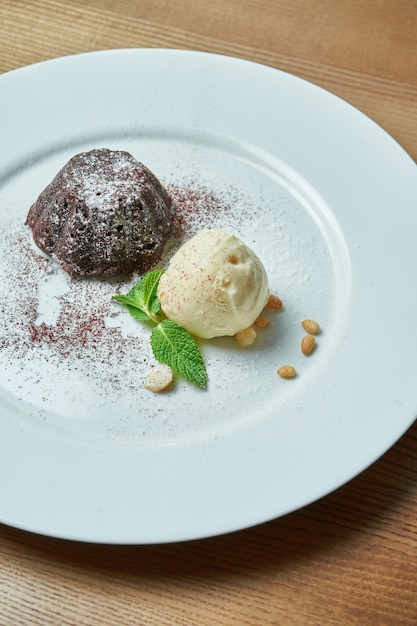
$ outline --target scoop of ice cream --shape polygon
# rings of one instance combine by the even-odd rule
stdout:
[[[158,290],[158,296],[165,315],[196,336],[206,338],[232,335],[252,325],[267,303],[269,292],[267,276],[263,265],[257,255],[236,236],[217,230],[202,230],[182,246],[173,257],[166,272],[161,277]]]

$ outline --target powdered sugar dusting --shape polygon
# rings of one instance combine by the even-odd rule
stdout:
[[[83,166],[72,169],[70,173],[65,169],[63,173],[67,191],[72,195],[75,191],[78,197],[83,201],[89,209],[107,209],[113,206],[119,196],[124,197],[127,203],[132,202],[135,196],[132,185],[131,168],[135,161],[131,155],[124,151],[112,151],[111,170],[113,180],[111,186],[103,176],[97,151],[86,152],[83,161]],[[144,172],[135,179],[135,189],[145,186],[146,180]],[[98,220],[103,219],[103,215],[99,213]]]
[[[123,147],[137,153],[160,177],[169,193],[176,216],[172,236],[158,265],[166,266],[181,243],[203,228],[216,228],[236,235],[256,252],[266,268],[271,289],[284,299],[284,312],[274,316],[267,331],[260,333],[253,347],[239,350],[233,338],[221,338],[207,342],[199,341],[209,376],[208,389],[201,390],[177,377],[167,393],[152,394],[143,388],[143,381],[154,361],[150,344],[150,328],[131,317],[127,310],[110,299],[114,293],[126,293],[139,277],[138,272],[123,283],[116,278],[72,278],[33,244],[30,229],[23,226],[28,209],[39,191],[40,179],[44,186],[53,177],[57,162],[65,164],[71,153],[26,166],[2,188],[0,228],[3,232],[0,292],[2,323],[0,327],[0,366],[3,372],[1,393],[7,406],[11,406],[30,427],[46,428],[61,436],[75,438],[94,445],[120,441],[125,445],[163,445],[215,436],[253,421],[271,401],[271,394],[279,394],[279,402],[285,402],[306,378],[300,375],[295,385],[280,387],[276,370],[282,355],[301,369],[298,338],[301,315],[315,316],[327,330],[334,303],[334,276],[331,257],[319,227],[309,212],[315,212],[321,222],[321,209],[302,181],[284,181],[259,170],[246,159],[238,160],[227,151],[213,150],[205,144],[199,146],[197,161],[195,146],[165,138]],[[239,401],[230,406],[231,383]],[[307,365],[326,353],[322,345]]]
[[[141,401],[143,379],[154,361],[149,342],[149,329],[131,318],[125,310],[111,300],[111,296],[120,291],[125,292],[138,280],[138,274],[128,281],[71,278],[52,260],[40,252],[32,242],[30,230],[17,221],[3,237],[6,272],[1,287],[1,314],[0,339],[1,359],[8,372],[7,381],[8,390],[15,398],[42,408],[42,414],[47,410],[81,421],[86,412],[95,420],[107,420],[114,437],[118,432],[111,420],[112,407],[119,403],[129,415]],[[188,239],[199,229],[210,227],[218,221],[237,220],[230,199],[197,185],[188,187],[170,186],[178,227]],[[160,263],[165,266],[180,243],[174,239]],[[61,395],[66,398],[65,405],[56,402],[55,381],[60,379]],[[88,428],[80,423],[77,428]]]

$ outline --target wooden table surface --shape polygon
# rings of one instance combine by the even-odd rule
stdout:
[[[394,447],[365,472],[326,498],[280,519],[235,534],[188,543],[153,546],[103,546],[51,539],[0,525],[0,626],[57,625],[263,625],[417,625],[417,422]],[[339,95],[377,121],[417,160],[417,0],[71,0],[0,0],[0,73],[45,59],[92,50],[131,47],[187,48],[227,54],[259,62],[296,74]]]

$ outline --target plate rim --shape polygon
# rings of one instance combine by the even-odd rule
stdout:
[[[236,66],[256,68],[263,72],[265,68],[271,75],[276,73],[300,85],[309,85],[308,89],[319,90],[324,98],[333,98],[364,118],[369,124],[373,125],[373,131],[376,135],[385,134],[384,142],[389,141],[398,155],[410,166],[414,168],[414,176],[417,172],[416,164],[395,139],[366,115],[342,99],[321,87],[302,78],[267,65],[252,61],[221,54],[188,50],[157,48],[146,48],[140,49],[128,48],[125,49],[94,51],[54,58],[10,71],[0,76],[0,90],[6,77],[19,75],[24,77],[25,73],[29,75],[37,72],[40,67],[48,73],[48,67],[57,67],[64,61],[70,65],[82,62],[83,58],[95,59],[122,55],[133,58],[157,55],[161,57],[167,56],[186,57],[190,59],[198,58],[210,63],[230,63]],[[236,526],[236,523],[222,523],[218,520],[211,522],[211,530],[201,528],[192,533],[189,528],[183,533],[178,528],[175,533],[170,533],[160,527],[145,538],[120,537],[115,529],[109,532],[101,530],[95,539],[91,533],[83,537],[81,532],[64,533],[52,528],[38,528],[27,521],[10,519],[5,515],[0,518],[4,523],[30,531],[57,537],[82,541],[93,541],[99,543],[162,543],[201,538],[238,530],[276,518],[273,505],[269,507],[269,515],[266,515],[267,505],[262,516],[249,515],[242,526]],[[415,413],[402,421],[394,430],[395,434],[391,434],[380,443],[379,451],[374,453],[366,464],[360,463],[346,480],[327,485],[326,491],[318,489],[316,495],[304,502],[289,507],[278,515],[283,515],[312,502],[336,489],[365,469],[384,453],[405,433],[415,420]],[[16,441],[25,439],[23,435],[15,432]],[[171,454],[172,458],[178,460],[177,456]]]

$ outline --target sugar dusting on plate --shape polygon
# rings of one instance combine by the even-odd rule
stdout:
[[[60,412],[69,416],[89,410],[88,392],[95,411],[100,414],[99,403],[105,406],[110,398],[128,397],[142,388],[143,379],[154,360],[149,343],[149,329],[131,318],[125,310],[111,300],[111,296],[119,291],[126,292],[140,277],[135,275],[130,281],[119,282],[115,279],[72,279],[53,261],[41,253],[33,243],[29,228],[13,219],[13,225],[3,233],[4,266],[6,270],[0,287],[1,303],[0,350],[7,373],[7,388],[17,399],[55,411],[54,380],[59,377],[59,384],[64,387],[65,402],[60,407]],[[198,185],[183,187],[174,185],[169,188],[185,240],[197,231],[225,221],[237,227],[242,216],[234,213],[234,191],[226,195],[218,194]],[[164,266],[181,243],[174,240],[160,263]]]

